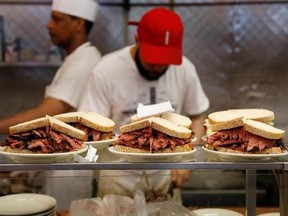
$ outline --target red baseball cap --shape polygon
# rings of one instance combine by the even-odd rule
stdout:
[[[180,17],[174,12],[168,9],[164,8],[157,8],[151,10],[144,14],[139,22],[129,22],[130,25],[138,25],[137,31],[140,43],[140,54],[144,61],[148,63],[155,64],[173,64],[178,65],[182,63],[182,49],[183,29],[183,25]]]

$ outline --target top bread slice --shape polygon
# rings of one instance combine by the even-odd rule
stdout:
[[[134,122],[140,121],[146,119],[148,119],[152,117],[159,117],[162,115],[160,114],[154,115],[152,116],[140,117],[136,114],[132,115],[130,118],[130,122],[132,123],[136,123]]]
[[[80,117],[80,122],[84,125],[86,126],[102,132],[109,132],[113,131],[115,126],[115,122],[109,118],[106,117],[96,113],[90,112],[84,112],[86,113],[82,113]]]
[[[43,117],[21,123],[10,127],[9,131],[11,135],[19,133],[25,132],[44,127],[49,126],[54,130],[78,139],[80,140],[84,140],[85,138],[85,132],[82,131],[74,127],[70,126],[70,125],[50,116],[45,116],[47,117]]]
[[[13,126],[9,127],[9,131],[11,135],[28,131],[43,127],[49,126],[50,122],[49,121],[46,117],[43,117],[39,118],[32,120],[17,124]]]
[[[168,135],[174,137],[186,139],[191,137],[192,131],[189,129],[183,126],[180,126],[168,120],[162,118],[156,117],[151,121],[151,126],[152,128]]]
[[[152,116],[155,117],[160,117],[164,119],[168,120],[178,125],[185,126],[183,127],[190,128],[192,124],[192,122],[190,118],[183,115],[182,115],[175,113],[169,112],[166,112]],[[152,117],[145,117],[141,118],[137,116],[137,114],[133,115],[130,118],[131,123],[132,123],[145,119]]]
[[[220,111],[214,112],[208,115],[208,119],[210,126],[212,132],[220,131],[221,130],[225,130],[242,126],[244,125],[243,120],[243,116],[235,112],[229,111],[230,110],[226,110],[224,111]]]
[[[46,115],[46,118],[49,120],[51,128],[54,130],[70,136],[74,138],[76,138],[80,140],[85,140],[86,136],[84,131],[78,129],[70,125],[55,118],[50,116]]]
[[[77,111],[79,112],[70,112],[52,116],[64,122],[69,123],[74,123],[78,122],[90,128],[103,132],[109,132],[113,131],[115,126],[115,122],[108,118],[99,114],[92,112],[81,112]]]
[[[57,114],[59,115],[55,115],[52,117],[59,119],[61,121],[68,123],[73,123],[80,122],[80,118],[81,114],[85,113],[83,112],[66,112],[68,113]]]
[[[272,126],[265,123],[253,120],[247,119],[249,120],[244,120],[244,129],[249,132],[256,135],[267,138],[268,139],[280,139],[284,137],[285,133],[285,131]]]
[[[151,118],[147,118],[140,120],[137,121],[126,125],[121,126],[119,129],[121,133],[125,133],[133,131],[142,129],[148,127],[150,127],[151,123],[151,121],[156,117],[149,117]]]
[[[192,122],[190,118],[186,116],[175,113],[169,112],[164,112],[166,113],[162,113],[161,118],[165,119],[178,125],[183,126],[187,128],[190,128],[192,124]]]
[[[230,109],[229,111],[235,112],[243,116],[243,118],[248,119],[254,120],[270,124],[273,123],[274,119],[274,112],[266,109],[262,109],[253,108],[249,109]]]
[[[119,128],[121,133],[125,133],[142,129],[149,127],[173,137],[182,138],[189,138],[191,137],[192,131],[184,126],[180,126],[168,120],[158,117],[151,117],[142,120],[125,125],[124,125]]]

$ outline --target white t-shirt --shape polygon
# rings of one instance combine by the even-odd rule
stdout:
[[[66,57],[63,63],[56,73],[51,84],[46,87],[45,97],[51,97],[56,98],[65,102],[74,108],[78,107],[82,91],[81,90],[85,84],[89,74],[91,73],[93,68],[100,59],[101,55],[95,46],[92,46],[90,42],[86,42],[80,46],[72,53]]]
[[[194,66],[186,57],[183,57],[183,62],[180,66],[175,65],[171,65],[164,75],[155,81],[148,81],[141,76],[133,59],[130,54],[130,46],[110,54],[104,56],[94,69],[92,75],[84,89],[82,99],[79,108],[82,111],[92,111],[103,115],[109,117],[115,121],[117,130],[122,125],[129,123],[129,117],[136,113],[136,109],[139,103],[146,104],[153,104],[168,101],[170,101],[176,113],[180,113],[189,116],[201,114],[209,108],[209,101],[203,90]]]
[[[164,102],[169,100],[176,112],[185,115],[197,115],[206,111],[209,106],[209,101],[203,90],[194,66],[186,57],[183,57],[183,62],[180,66],[171,65],[164,75],[155,81],[149,81],[143,78],[139,73],[135,62],[130,53],[131,45],[118,51],[109,54],[103,57],[93,70],[92,74],[83,90],[83,95],[80,103],[79,110],[96,112],[110,118],[116,122],[116,130],[122,125],[129,123],[131,115],[135,114],[138,103],[149,104]],[[98,185],[98,195],[101,196],[110,193],[125,195],[133,195],[133,191],[140,186],[145,178],[143,171],[121,170],[102,170],[100,174]],[[170,182],[170,170],[154,170],[152,171],[147,171],[149,182],[157,194],[165,194],[169,188]],[[105,155],[106,158],[112,156]]]

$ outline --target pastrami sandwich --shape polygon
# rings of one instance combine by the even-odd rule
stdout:
[[[10,134],[1,145],[4,149],[4,151],[19,153],[47,153],[66,152],[75,151],[81,149],[85,136],[84,132],[50,116],[44,117],[25,122],[9,127]]]
[[[208,118],[204,121],[204,126],[206,130],[206,134],[209,135],[214,132],[219,130],[220,129],[225,129],[225,127],[228,129],[232,127],[243,126],[243,119],[248,119],[262,122],[271,125],[273,125],[274,116],[274,112],[266,109],[262,109],[252,108],[250,109],[232,109],[214,112],[208,115]],[[232,124],[234,125],[229,125]]]
[[[86,136],[85,137],[85,141],[95,141],[106,140],[114,138],[115,134],[114,132],[115,122],[110,119],[106,117],[96,113],[90,112],[70,112],[68,113],[67,113],[56,115],[54,117],[75,127],[85,132]]]
[[[124,152],[145,153],[167,153],[182,152],[186,152],[190,151],[194,149],[194,145],[191,140],[193,135],[192,131],[186,127],[180,126],[165,119],[157,117],[153,117],[145,119],[126,125],[120,127],[121,134],[118,138],[118,140],[113,143],[115,150]]]
[[[283,142],[285,133],[285,131],[281,130],[270,125],[262,122],[249,119],[242,118],[236,115],[231,114],[230,111],[219,111],[207,117],[213,119],[211,126],[211,133],[207,135],[207,141],[206,148],[217,151],[226,152],[260,154],[280,154],[287,150]]]

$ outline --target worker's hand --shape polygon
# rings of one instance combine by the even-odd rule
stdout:
[[[171,179],[172,181],[174,186],[177,187],[181,187],[183,183],[186,183],[184,182],[188,181],[190,173],[191,173],[191,170],[184,169],[186,170],[180,169],[182,170],[172,170],[172,174]]]

